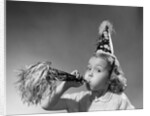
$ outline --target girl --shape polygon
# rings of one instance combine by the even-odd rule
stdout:
[[[89,111],[110,110],[119,110],[134,109],[134,106],[133,106],[124,92],[126,85],[126,78],[125,78],[122,70],[121,69],[119,62],[114,54],[113,48],[110,35],[112,31],[112,26],[108,21],[104,21],[100,26],[99,31],[99,35],[100,35],[96,53],[89,59],[89,62],[84,77],[85,83],[87,90],[88,91],[83,91],[78,93],[68,94],[64,94],[65,91],[72,87],[79,87],[83,84],[80,82],[71,82],[65,81],[60,84],[52,94],[51,97],[48,97],[41,102],[41,105],[43,109],[48,110],[66,110],[69,112],[84,112]],[[74,70],[72,74],[76,75],[77,78],[80,78],[79,72]]]

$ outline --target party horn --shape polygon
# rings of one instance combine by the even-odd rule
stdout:
[[[15,82],[16,88],[21,96],[23,103],[28,103],[28,105],[33,104],[33,105],[37,104],[36,105],[40,103],[42,99],[43,99],[48,96],[51,97],[52,93],[54,92],[56,88],[58,83],[56,82],[61,81],[72,81],[84,83],[85,81],[82,76],[80,78],[76,78],[76,76],[66,72],[53,68],[51,66],[52,63],[50,62],[39,62],[35,64],[25,68],[26,69],[20,69],[18,75],[18,79],[16,83]]]

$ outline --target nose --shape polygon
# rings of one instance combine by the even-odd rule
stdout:
[[[85,79],[88,83],[90,80],[93,76],[93,71],[89,71],[89,73],[88,71],[85,77]]]
[[[91,70],[88,75],[90,77],[94,76],[93,75],[93,71]]]
[[[88,71],[88,76],[89,78],[93,77],[93,69],[92,69]]]

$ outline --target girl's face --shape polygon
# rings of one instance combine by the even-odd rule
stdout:
[[[105,89],[106,86],[109,79],[109,69],[107,61],[102,58],[98,57],[99,58],[95,57],[92,57],[89,61],[89,63],[86,71],[85,74],[84,78],[87,82],[86,87],[87,85],[87,89],[94,91],[101,90],[101,89]]]

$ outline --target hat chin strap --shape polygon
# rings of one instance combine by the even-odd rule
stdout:
[[[112,54],[114,54],[114,51],[112,41],[110,33],[108,33],[109,39],[109,43]]]

